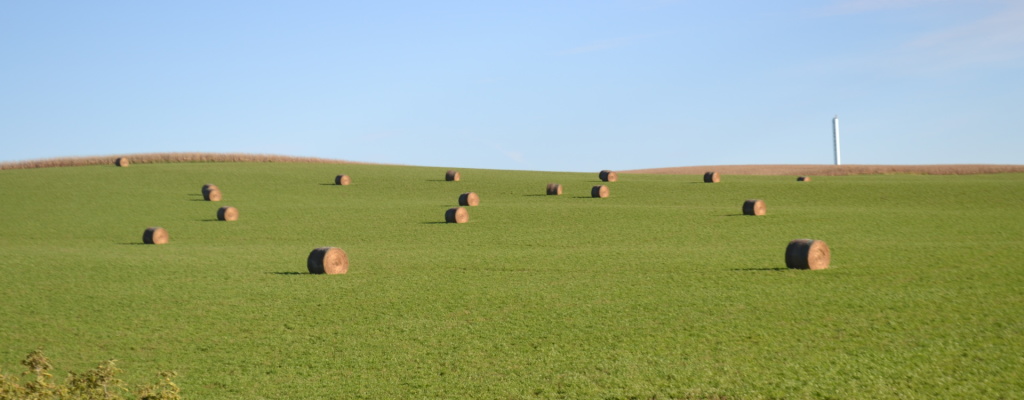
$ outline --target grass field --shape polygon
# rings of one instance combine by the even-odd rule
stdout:
[[[462,182],[444,182],[444,168],[355,165],[247,163],[175,163],[142,165],[0,170],[0,371],[20,372],[19,359],[40,346],[62,371],[89,369],[103,359],[117,358],[127,381],[151,381],[160,370],[174,370],[185,397],[194,399],[367,398],[636,398],[640,399],[877,398],[1024,398],[1024,174],[953,176],[898,175],[823,177],[799,184],[793,176],[724,176],[720,184],[704,184],[699,175],[620,175],[606,200],[588,197],[598,174],[461,169]],[[820,271],[786,270],[783,257],[787,242],[798,237],[825,240],[832,249],[832,268]],[[351,263],[348,275],[308,275],[306,255],[320,245],[346,249]],[[467,190],[481,195],[468,224],[444,224],[444,213]],[[171,242],[162,246],[142,245],[142,231],[151,225],[167,228]],[[765,199],[768,216],[740,216],[744,199]],[[199,190],[204,183],[217,183],[225,198],[217,203],[203,201]],[[238,207],[238,222],[215,221],[218,206]],[[565,185],[564,196],[544,196],[549,181]],[[352,175],[352,186],[332,185],[335,174]]]

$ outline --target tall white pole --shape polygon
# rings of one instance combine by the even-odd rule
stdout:
[[[833,119],[833,129],[834,147],[835,161],[835,165],[841,165],[840,152],[839,126],[839,120],[837,114]]]

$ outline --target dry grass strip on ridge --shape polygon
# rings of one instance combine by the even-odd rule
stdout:
[[[235,153],[146,153],[142,154],[78,157],[65,157],[0,163],[0,170],[79,166],[100,165],[113,165],[118,158],[126,158],[132,164],[174,163],[203,162],[254,162],[307,163],[342,164],[373,164],[368,163],[309,157],[298,157],[275,155]]]
[[[622,171],[618,173],[699,175],[712,170],[724,175],[784,175],[817,176],[872,175],[900,174],[943,175],[958,175],[1012,173],[1024,172],[1024,165],[966,164],[942,165],[781,165],[737,165],[715,166],[698,166],[644,169]]]

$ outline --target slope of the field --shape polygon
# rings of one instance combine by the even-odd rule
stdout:
[[[705,184],[698,175],[622,174],[606,199],[589,198],[598,174],[463,170],[461,182],[446,182],[441,168],[287,163],[174,163],[118,166],[0,170],[0,371],[19,372],[19,359],[41,347],[61,371],[89,369],[104,359],[117,358],[128,382],[146,381],[162,370],[174,370],[185,397],[197,399],[430,398],[1020,398],[1024,385],[1024,174],[953,176],[910,175],[818,176],[810,183],[787,176],[726,175],[721,183]],[[833,249],[832,269],[817,271],[787,270],[782,257],[787,243],[796,238],[824,239]],[[338,246],[349,252],[350,273],[330,276],[306,274],[306,255],[319,246]],[[443,224],[444,211],[469,190],[482,198],[467,224]],[[168,229],[170,244],[142,245],[142,231],[151,225]],[[744,199],[765,199],[768,216],[741,216]],[[204,183],[218,184],[225,198],[219,203],[203,201],[199,190]],[[227,205],[240,209],[238,222],[216,221],[216,208]],[[566,185],[563,196],[543,195],[549,181]],[[350,187],[331,184],[340,172],[353,176]]]

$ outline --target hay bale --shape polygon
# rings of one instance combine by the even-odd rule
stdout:
[[[818,270],[828,268],[830,263],[830,250],[828,246],[825,242],[819,240],[805,239],[798,239],[790,242],[786,249],[786,264],[788,268],[795,269],[805,269]]]
[[[202,192],[205,197],[207,193],[212,190],[219,190],[219,189],[216,185],[212,184],[204,184],[202,188]]]
[[[546,191],[547,195],[560,195],[563,193],[563,189],[562,185],[555,183],[548,183]]]
[[[460,179],[460,173],[457,171],[453,170],[449,170],[446,172],[445,179],[447,181],[459,181]]]
[[[704,173],[704,178],[703,178],[705,183],[715,183],[720,182],[720,177],[718,173],[713,171],[712,171]]]
[[[221,192],[217,189],[212,189],[205,192],[204,193],[204,199],[208,201],[220,201],[222,198]]]
[[[125,157],[120,157],[115,160],[115,165],[119,167],[126,167],[130,165],[130,161]]]
[[[455,223],[459,224],[468,222],[469,218],[468,213],[466,209],[462,207],[455,207],[447,210],[445,214],[445,219],[447,223]]]
[[[751,199],[745,201],[743,205],[743,215],[751,215],[760,216],[766,214],[766,207],[764,201],[759,199]]]
[[[351,179],[348,175],[342,174],[336,176],[335,181],[336,185],[340,185],[344,186],[346,185],[350,185],[351,181]]]
[[[600,179],[605,182],[616,182],[617,180],[617,173],[609,170],[602,170],[599,174]]]
[[[467,192],[469,193],[464,193],[459,196],[459,205],[464,206],[475,206],[479,205],[480,201],[479,196],[474,192]]]
[[[218,209],[217,216],[218,220],[225,221],[236,221],[238,218],[238,210],[234,207],[229,206],[225,206]]]
[[[166,244],[169,240],[169,236],[167,232],[164,228],[160,227],[148,227],[144,232],[143,238],[143,242],[147,244]]]
[[[607,198],[609,195],[609,190],[607,186],[603,185],[595,186],[591,190],[592,197],[597,198]]]
[[[334,247],[321,247],[313,250],[309,255],[307,261],[307,268],[310,274],[346,274],[348,270],[348,259],[347,254],[344,250]]]
[[[811,181],[811,177],[805,176],[801,176],[797,178],[798,183],[799,182],[807,182]]]

